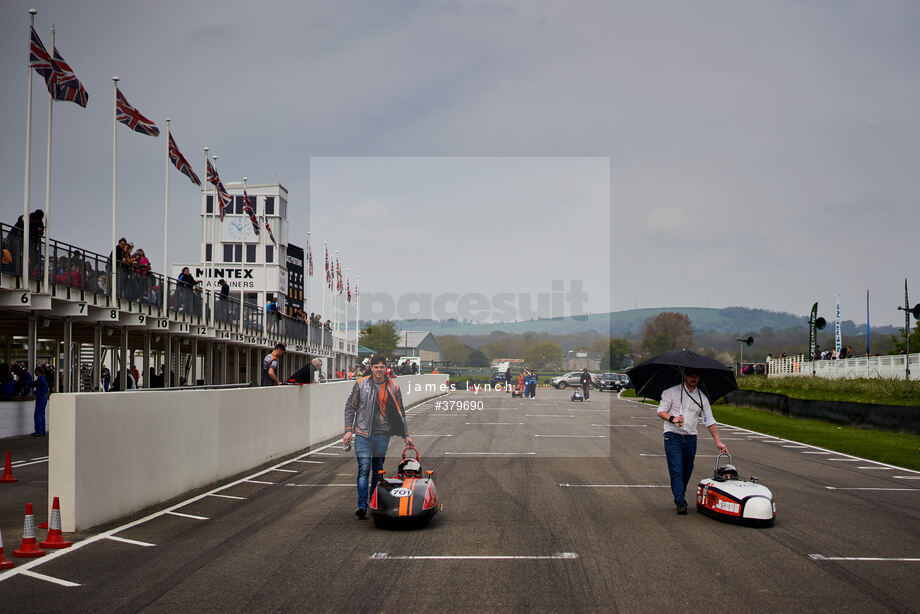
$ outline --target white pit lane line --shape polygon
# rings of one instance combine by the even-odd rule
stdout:
[[[106,537],[106,539],[114,541],[145,547],[154,547],[156,544],[121,537],[112,535]]]
[[[920,558],[908,557],[901,558],[895,557],[858,557],[836,556],[827,556],[815,553],[807,555],[812,559],[818,561],[842,561],[865,562],[920,562]]]
[[[369,557],[370,560],[573,560],[578,558],[577,554],[573,552],[567,552],[555,553],[551,555],[393,555],[383,552],[376,552]]]
[[[559,486],[565,488],[670,488],[670,485],[648,484],[581,484],[559,483]]]

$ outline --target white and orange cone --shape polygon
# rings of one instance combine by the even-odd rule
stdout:
[[[9,483],[18,482],[18,479],[13,476],[10,451],[7,449],[5,460],[3,476],[0,479],[0,483]]]
[[[12,569],[16,565],[5,557],[3,549],[2,534],[0,534],[0,570]]]
[[[46,552],[38,548],[36,544],[34,516],[32,503],[27,503],[24,524],[22,543],[19,549],[13,551],[13,556],[21,558],[34,558],[44,556]]]
[[[72,546],[72,542],[63,540],[59,498],[54,496],[50,519],[50,526],[47,539],[39,544],[41,548],[56,549],[66,548]]]

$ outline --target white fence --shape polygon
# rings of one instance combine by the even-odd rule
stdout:
[[[910,380],[920,380],[920,353],[907,355],[893,355],[810,361],[802,355],[774,358],[769,362],[768,377],[809,376],[813,374],[818,377],[833,379],[873,378],[904,379],[906,362],[909,359]]]

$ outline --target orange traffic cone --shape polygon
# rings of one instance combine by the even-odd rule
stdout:
[[[0,483],[13,482],[18,482],[17,478],[13,477],[10,452],[11,451],[7,450],[6,455],[3,475],[0,479]]]
[[[43,556],[47,553],[36,546],[35,527],[32,503],[27,503],[22,542],[20,548],[12,553],[14,557],[25,558],[34,558]]]
[[[7,559],[4,555],[2,538],[2,534],[0,534],[0,570],[4,570],[14,568],[15,564]]]
[[[39,544],[40,548],[59,549],[66,548],[71,546],[72,542],[63,540],[59,498],[54,496],[50,520],[50,526],[47,539]]]

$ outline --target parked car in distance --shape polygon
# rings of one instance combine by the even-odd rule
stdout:
[[[564,389],[567,387],[580,387],[581,385],[580,379],[583,371],[572,371],[563,375],[552,378],[549,382],[550,385],[558,389]],[[599,375],[588,372],[591,378],[592,386],[599,389],[600,383]]]
[[[599,384],[598,389],[602,391],[608,390],[609,391],[617,391],[621,390],[621,375],[616,373],[608,372],[602,374],[599,379]]]

